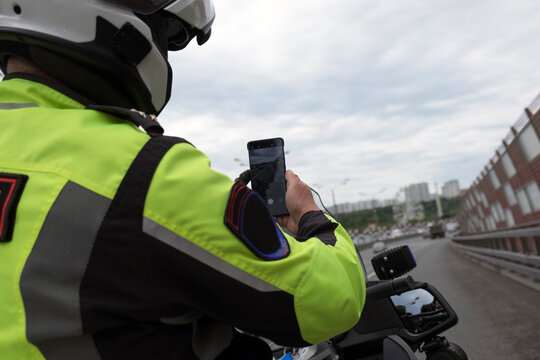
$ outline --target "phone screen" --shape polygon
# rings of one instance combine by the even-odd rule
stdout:
[[[279,138],[270,139],[252,141],[248,143],[248,148],[250,167],[252,174],[251,182],[253,190],[261,196],[266,203],[271,215],[275,216],[288,215],[285,200],[286,187],[285,178],[285,163],[283,145],[283,139]]]

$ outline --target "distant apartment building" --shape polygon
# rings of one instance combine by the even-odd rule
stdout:
[[[355,211],[368,210],[381,207],[388,206],[392,206],[398,203],[396,199],[386,199],[384,200],[372,199],[370,200],[364,200],[352,203],[345,203],[337,204],[335,207],[331,206],[332,212],[339,213],[347,213]]]
[[[331,207],[332,210],[331,211],[335,213],[348,213],[354,211],[353,208],[353,204],[349,203],[342,203]]]
[[[424,201],[430,201],[430,196],[428,187],[428,183],[424,182],[422,183],[412,184],[408,185],[405,189],[405,198],[407,203],[411,203],[413,204],[418,203]]]
[[[442,197],[448,198],[452,198],[460,196],[461,193],[458,180],[452,180],[445,182],[443,186],[442,187]]]
[[[397,199],[386,199],[382,201],[382,206],[391,206],[399,204]]]
[[[356,202],[353,207],[354,209],[354,211],[362,210],[366,210],[371,209],[378,207],[378,200],[374,200],[365,200]]]

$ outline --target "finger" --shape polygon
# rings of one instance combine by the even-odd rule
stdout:
[[[285,178],[287,182],[295,182],[300,181],[300,179],[292,170],[288,169],[285,174]]]

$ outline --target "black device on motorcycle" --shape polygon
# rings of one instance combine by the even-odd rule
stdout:
[[[459,319],[447,300],[429,283],[412,281],[412,277],[408,276],[391,280],[373,281],[368,283],[366,302],[359,322],[336,343],[345,359],[373,359],[368,356],[382,353],[383,342],[388,336],[396,335],[406,341],[414,352],[425,342],[431,342],[439,334],[455,325]]]
[[[282,138],[272,138],[260,140],[251,141],[247,144],[251,174],[251,180],[252,188],[265,202],[272,216],[278,216],[287,215],[288,213],[285,201],[286,186],[285,179],[285,169],[284,142]]]
[[[386,272],[381,277],[393,275],[395,278],[367,282],[365,304],[359,322],[350,330],[333,338],[325,343],[317,344],[316,353],[309,359],[378,360],[412,360],[417,359],[414,352],[418,350],[426,353],[426,360],[468,360],[467,355],[459,346],[446,340],[440,333],[457,324],[458,318],[451,306],[437,289],[428,283],[415,281],[412,276],[402,276],[397,274],[408,272],[417,265],[408,246],[403,246],[378,255],[372,262],[375,268],[385,266]],[[391,275],[389,269],[395,269]],[[386,254],[387,260],[383,260]]]
[[[408,245],[398,247],[387,250],[373,257],[371,260],[373,268],[377,276],[381,280],[393,279],[403,275],[416,267],[416,261],[412,252]]]

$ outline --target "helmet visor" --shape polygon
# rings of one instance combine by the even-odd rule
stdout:
[[[163,8],[170,3],[174,2],[174,0],[105,0],[118,5],[128,9],[134,12],[139,14],[146,15],[152,14]]]

